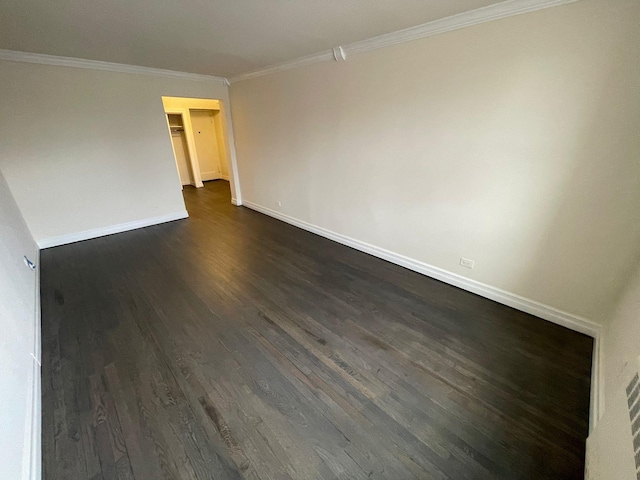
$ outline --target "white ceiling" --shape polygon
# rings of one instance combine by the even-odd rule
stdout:
[[[346,44],[417,25],[499,2],[495,0],[54,0],[1,0],[0,5],[0,49],[65,56],[227,77],[235,76]]]

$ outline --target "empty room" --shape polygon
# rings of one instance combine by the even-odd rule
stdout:
[[[0,385],[0,480],[216,479],[291,480],[371,479],[638,480],[640,473],[640,4],[637,0],[224,0],[168,2],[6,0],[0,4]]]

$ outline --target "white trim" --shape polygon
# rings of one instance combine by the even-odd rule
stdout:
[[[597,338],[601,330],[601,326],[589,320],[524,297],[462,276],[428,264],[364,242],[295,218],[248,201],[244,201],[242,205],[303,229],[337,242],[441,281],[497,302],[552,322],[578,332]]]
[[[475,25],[508,17],[527,13],[551,7],[572,3],[578,0],[508,0],[502,2],[436,20],[416,26],[363,40],[322,52],[267,67],[231,78],[232,83],[304,66],[324,62],[338,60],[334,53],[338,48],[342,52],[341,61],[352,55],[407,42]]]
[[[242,199],[241,184],[238,169],[238,165],[235,144],[235,136],[232,117],[231,103],[230,100],[220,102],[220,110],[221,114],[220,119],[223,132],[224,146],[227,153],[228,166],[229,180],[232,197],[237,199],[238,205],[242,205]]]
[[[467,27],[552,7],[574,2],[578,0],[508,0],[502,2],[440,19],[413,27],[353,43],[343,47],[347,55],[361,53],[376,49],[407,42]]]
[[[604,328],[595,337],[593,346],[591,380],[590,403],[589,428],[589,434],[593,432],[604,412],[605,405],[604,402],[604,389],[605,385],[604,374],[604,364],[603,360],[604,352]]]
[[[240,203],[236,198],[232,198],[231,201],[232,204],[236,206],[240,206],[243,205],[241,201]]]
[[[40,250],[35,245],[34,259],[36,267],[34,271],[34,318],[32,346],[29,355],[29,361],[31,365],[29,388],[27,395],[27,400],[25,422],[25,431],[23,453],[22,480],[39,480],[41,476],[41,377],[40,373],[41,367],[41,334],[40,283]]]
[[[33,326],[34,335],[32,349],[31,353],[33,357],[40,366],[41,362],[41,317],[40,294],[40,249],[34,244],[36,250],[34,256],[35,267],[34,274],[34,303],[35,307],[34,322],[34,328]]]
[[[41,371],[41,367],[34,357],[32,359],[31,386],[28,397],[28,413],[27,417],[28,429],[25,435],[25,440],[23,478],[25,480],[40,480],[41,476]]]
[[[332,49],[333,56],[335,61],[345,61],[346,59],[346,55],[343,47],[339,46]]]
[[[114,72],[146,75],[160,77],[183,79],[199,81],[212,81],[226,84],[226,79],[221,77],[183,72],[140,66],[91,60],[69,57],[41,54],[0,49],[0,60],[18,62],[87,69],[109,71]]]
[[[37,242],[40,248],[44,249],[85,240],[123,232],[136,229],[168,222],[181,219],[187,218],[189,213],[185,210],[180,211],[168,214],[120,224],[111,226],[93,229],[62,236],[47,238]]]
[[[268,75],[279,72],[324,62],[334,61],[333,50],[326,51],[302,57],[289,61],[267,67],[248,73],[239,75],[229,79],[231,84],[241,81],[257,77]]]

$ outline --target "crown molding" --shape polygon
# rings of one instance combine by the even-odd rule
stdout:
[[[333,53],[337,49],[342,49],[345,57],[356,54],[407,42],[512,16],[533,12],[539,10],[571,3],[579,0],[508,0],[503,2],[432,21],[427,23],[360,41],[265,68],[231,78],[229,82],[233,83],[317,63],[338,60]]]
[[[304,66],[335,60],[333,49],[315,54],[298,58],[293,60],[268,67],[255,71],[249,73],[236,76],[229,79],[230,83],[234,83],[253,78],[263,76]]]
[[[0,60],[16,62],[68,67],[124,73],[146,75],[160,77],[192,80],[199,81],[212,81],[224,83],[228,81],[225,78],[213,76],[168,70],[147,67],[91,60],[69,57],[58,56],[0,49]]]

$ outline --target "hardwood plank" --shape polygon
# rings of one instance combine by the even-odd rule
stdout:
[[[183,190],[190,219],[44,250],[41,255],[42,336],[43,478],[226,479],[533,479],[582,478],[588,419],[592,339],[348,248],[247,209],[231,206],[228,182],[218,181]]]

